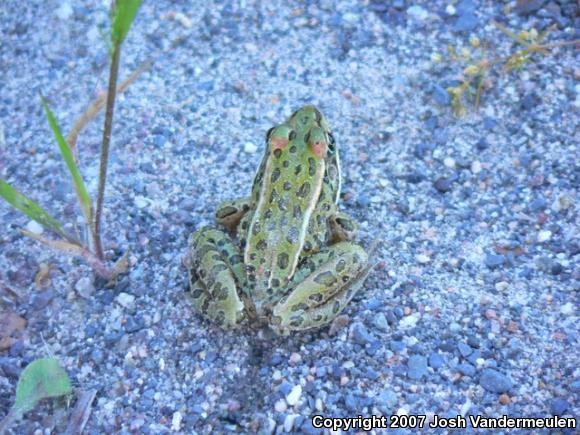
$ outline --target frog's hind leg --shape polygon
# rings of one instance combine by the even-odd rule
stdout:
[[[243,315],[244,305],[237,291],[243,281],[244,274],[242,259],[236,247],[229,236],[222,231],[206,227],[201,229],[192,235],[190,239],[189,254],[190,261],[189,268],[189,278],[191,293],[195,310],[205,317],[223,326],[233,326],[240,321]]]
[[[331,246],[326,250],[313,255],[306,260],[296,272],[290,285],[294,289],[273,308],[271,327],[280,334],[285,334],[291,331],[304,330],[321,326],[333,320],[345,307],[356,293],[360,289],[373,266],[368,264],[368,255],[361,246],[351,242],[341,242]]]

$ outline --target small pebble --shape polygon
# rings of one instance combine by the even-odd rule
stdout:
[[[258,148],[254,143],[250,142],[246,142],[244,145],[244,152],[250,154],[255,154]]]
[[[300,398],[302,393],[302,389],[301,385],[295,385],[292,389],[290,393],[286,396],[286,400],[288,404],[288,405],[293,406],[297,404]]]
[[[552,232],[548,230],[544,230],[539,232],[537,237],[537,241],[540,243],[546,242],[546,241],[550,240],[551,236],[552,236]]]
[[[32,233],[40,235],[43,234],[44,230],[43,226],[39,224],[39,223],[33,220],[30,220],[26,225],[26,230]]]

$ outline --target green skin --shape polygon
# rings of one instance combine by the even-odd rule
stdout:
[[[194,233],[190,239],[189,276],[194,308],[203,316],[225,327],[233,327],[246,317],[255,322],[267,323],[278,335],[326,325],[339,314],[362,286],[371,269],[365,249],[353,242],[357,226],[352,219],[338,211],[341,179],[338,149],[324,116],[313,106],[305,106],[297,111],[284,123],[268,131],[265,152],[254,180],[250,198],[222,203],[216,213],[216,222],[236,234],[236,238],[221,230],[205,227]]]

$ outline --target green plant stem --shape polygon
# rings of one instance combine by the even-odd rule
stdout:
[[[101,228],[103,204],[106,182],[109,153],[114,109],[117,87],[117,81],[121,50],[121,44],[117,44],[113,49],[109,78],[105,118],[101,151],[98,193],[96,207],[95,224],[93,232],[94,247],[96,256],[101,260],[104,258],[102,245]]]

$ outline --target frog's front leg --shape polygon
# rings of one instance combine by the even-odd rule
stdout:
[[[203,316],[224,326],[233,326],[240,321],[243,316],[244,305],[237,290],[243,282],[244,278],[243,261],[237,249],[229,235],[222,231],[205,227],[191,235],[189,246],[189,279],[194,308]]]
[[[234,231],[243,217],[249,209],[250,199],[248,198],[242,198],[240,199],[223,201],[216,211],[215,216],[216,222],[231,231]]]
[[[331,246],[326,250],[310,256],[299,267],[289,285],[291,289],[288,295],[281,300],[274,306],[271,319],[271,327],[280,334],[285,334],[291,331],[302,330],[321,326],[331,321],[341,312],[356,293],[360,289],[372,267],[368,263],[368,256],[362,247],[352,242],[341,242]]]

